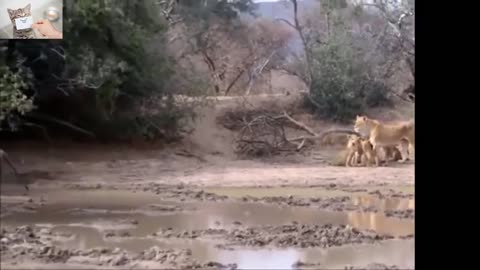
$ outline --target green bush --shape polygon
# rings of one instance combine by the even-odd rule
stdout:
[[[165,52],[166,41],[164,37],[168,26],[162,17],[156,1],[148,0],[110,1],[106,0],[67,0],[65,4],[64,39],[60,41],[16,41],[0,51],[0,61],[5,60],[7,66],[16,71],[28,70],[31,74],[31,85],[16,90],[15,94],[27,96],[29,101],[33,99],[37,109],[24,115],[24,120],[33,121],[54,133],[63,134],[70,134],[71,130],[80,131],[85,134],[92,134],[107,140],[143,136],[147,138],[178,136],[177,132],[183,119],[192,116],[192,110],[184,110],[175,104],[171,96],[177,94],[168,86],[173,73],[173,62]],[[156,109],[138,115],[138,109],[143,103],[154,99],[164,100],[165,106],[151,105]],[[11,97],[5,102],[5,95],[12,95],[2,89],[2,101],[12,107],[18,107],[18,112],[24,112]],[[27,79],[24,73],[17,75],[20,81]],[[9,108],[2,103],[2,113]],[[10,81],[5,83],[14,87]]]
[[[20,72],[13,73],[7,66],[0,66],[0,132],[2,129],[2,122],[6,123],[9,130],[16,130],[16,118],[20,115],[27,113],[34,108],[32,98],[27,97],[23,92],[27,89],[27,84],[24,80]]]
[[[20,117],[23,112],[15,100],[22,100],[24,95],[29,101],[33,100],[36,108],[23,116],[20,120],[34,122],[37,127],[44,127],[52,134],[72,136],[72,131],[95,136],[104,140],[137,138],[141,136],[147,139],[163,138],[168,139],[178,138],[179,131],[195,117],[194,108],[203,104],[191,103],[180,104],[175,101],[174,95],[194,93],[200,97],[203,93],[202,84],[192,83],[186,87],[178,87],[172,82],[175,77],[185,81],[186,74],[174,74],[174,61],[168,56],[166,35],[169,25],[162,14],[160,1],[154,0],[133,0],[123,1],[101,0],[65,0],[63,29],[64,39],[60,41],[36,40],[7,42],[0,42],[0,61],[21,77],[20,80],[31,83],[7,98],[2,96],[2,101],[7,103],[1,114],[9,113],[15,107]],[[210,25],[206,22],[215,17],[225,18],[225,24],[230,25],[234,19],[238,18],[238,12],[253,8],[252,0],[220,1],[213,0],[191,1],[177,1],[173,15],[182,17],[185,23],[195,25]]]
[[[309,99],[306,101],[309,107],[313,108],[316,114],[321,117],[338,121],[349,121],[357,114],[361,113],[367,108],[385,105],[388,103],[387,95],[388,89],[384,82],[377,80],[373,74],[373,65],[365,59],[365,53],[361,50],[355,47],[353,37],[350,30],[343,24],[341,17],[337,16],[332,26],[332,34],[324,43],[312,45],[309,49],[311,50],[313,61],[312,65],[313,75],[310,94],[313,101]]]

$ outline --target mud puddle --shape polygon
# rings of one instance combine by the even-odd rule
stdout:
[[[301,224],[342,224],[365,230],[373,230],[379,233],[397,236],[413,234],[413,222],[409,220],[400,220],[393,218],[388,218],[381,213],[373,213],[352,211],[348,212],[335,212],[296,207],[282,207],[257,203],[225,202],[201,202],[187,203],[171,201],[163,201],[162,196],[149,193],[134,193],[126,191],[104,190],[85,190],[81,191],[66,191],[58,192],[48,191],[40,192],[32,196],[33,202],[43,201],[43,205],[37,206],[34,213],[16,212],[2,219],[2,224],[9,224],[15,226],[27,224],[47,224],[72,226],[93,227],[103,231],[110,230],[128,230],[132,236],[144,237],[156,231],[160,228],[175,228],[179,230],[186,230],[229,227],[239,222],[245,226],[252,226],[289,223],[295,221]]]
[[[414,269],[414,240],[388,240],[376,245],[362,245],[335,247],[324,249],[312,248],[299,250],[299,249],[250,250],[249,249],[228,251],[222,250],[216,250],[216,260],[221,263],[236,262],[239,269],[295,269],[294,265],[300,262],[308,262],[313,265],[310,267],[306,265],[300,268],[325,269],[343,269],[347,266],[356,265],[367,265],[374,262],[390,265],[395,265],[402,269]]]
[[[239,198],[245,196],[258,197],[256,198],[267,197],[274,197],[278,196],[285,197],[291,196],[300,197],[328,197],[350,196],[354,197],[378,194],[390,194],[394,196],[401,194],[405,195],[405,197],[410,197],[414,194],[414,186],[357,186],[353,187],[345,186],[337,186],[335,185],[331,187],[327,186],[297,187],[293,186],[273,187],[216,187],[206,188],[205,191],[230,197]],[[404,197],[404,196],[396,196],[399,197]]]
[[[337,190],[328,190],[324,188],[318,187],[250,187],[220,187],[216,188],[208,188],[204,191],[235,198],[240,198],[245,196],[258,197],[256,198],[281,196],[282,197],[294,196],[299,197],[314,197],[312,196],[326,197],[349,196],[353,194],[347,191]]]
[[[287,207],[257,203],[243,203],[235,201],[215,202],[196,202],[164,201],[161,194],[110,190],[78,190],[74,191],[64,190],[39,190],[31,195],[31,203],[37,206],[30,212],[13,212],[1,219],[1,227],[12,227],[24,225],[33,225],[51,228],[52,231],[72,235],[68,238],[55,240],[54,244],[62,248],[83,250],[100,247],[115,248],[137,253],[155,246],[162,248],[189,248],[192,252],[192,257],[201,262],[213,261],[223,263],[237,263],[238,268],[271,268],[291,269],[296,261],[317,261],[319,257],[322,264],[330,265],[341,264],[346,261],[351,265],[356,265],[356,261],[364,257],[358,255],[357,259],[348,259],[353,254],[378,254],[383,260],[374,260],[369,262],[383,262],[408,267],[412,257],[410,253],[394,257],[399,248],[408,249],[413,245],[412,240],[387,240],[375,245],[360,245],[355,248],[344,247],[324,249],[315,248],[293,249],[264,248],[260,249],[249,249],[241,247],[231,250],[223,250],[216,248],[217,244],[225,242],[225,239],[207,239],[200,237],[196,239],[151,237],[160,230],[171,228],[176,231],[186,231],[208,229],[224,229],[229,231],[241,228],[291,223],[319,225],[330,224],[349,225],[360,230],[372,230],[379,234],[386,234],[394,236],[414,235],[414,225],[413,221],[389,218],[380,213],[344,212],[332,212],[309,208]],[[24,201],[21,196],[16,196],[14,201]]]
[[[347,212],[352,211],[371,212],[382,213],[389,217],[405,218],[410,219],[414,219],[415,202],[413,193],[413,187],[406,186],[393,189],[387,189],[384,187],[355,188],[343,187],[265,187],[258,188],[251,187],[224,187],[207,189],[206,191],[219,196],[226,196],[247,202],[261,202],[289,207],[294,206],[306,206],[326,210]]]

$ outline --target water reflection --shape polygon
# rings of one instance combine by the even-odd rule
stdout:
[[[375,207],[381,211],[390,210],[401,210],[414,209],[414,199],[402,198],[383,198],[381,199],[377,197],[368,195],[366,196],[352,196],[352,203],[359,206],[366,207]]]
[[[274,205],[251,203],[207,203],[179,204],[181,208],[194,208],[199,210],[182,212],[158,211],[156,215],[145,215],[144,204],[138,208],[138,202],[132,201],[124,201],[122,206],[117,205],[115,210],[104,204],[100,206],[107,209],[100,209],[90,208],[82,211],[74,210],[83,207],[72,203],[61,203],[53,205],[46,205],[37,209],[35,213],[24,213],[18,212],[1,220],[2,224],[16,225],[29,224],[43,224],[79,226],[93,228],[101,231],[115,229],[124,230],[128,229],[132,236],[144,237],[157,231],[161,228],[174,228],[178,230],[189,230],[231,226],[236,220],[247,226],[255,226],[285,224],[296,221],[302,224],[347,224],[360,229],[371,229],[381,233],[390,234],[395,236],[415,233],[413,220],[402,220],[394,218],[388,218],[381,213],[365,212],[336,212],[324,211],[312,208],[298,207],[278,207]],[[132,225],[124,220],[135,220],[138,224]],[[162,203],[155,197],[155,203]],[[148,204],[148,200],[144,199],[140,200]],[[132,206],[127,206],[128,202]]]
[[[76,238],[56,243],[71,248],[86,249],[96,247],[117,247],[134,252],[138,252],[154,246],[165,248],[190,248],[194,257],[201,261],[217,261],[223,263],[236,263],[240,269],[291,269],[292,264],[299,260],[309,262],[320,262],[325,269],[342,268],[346,265],[364,265],[374,262],[397,265],[404,268],[413,267],[414,255],[414,240],[387,241],[377,245],[348,246],[325,249],[254,249],[220,250],[214,247],[220,242],[214,240],[168,239],[157,239],[148,236],[162,228],[172,228],[177,231],[221,227],[231,227],[236,220],[247,226],[278,225],[296,221],[302,224],[348,224],[360,229],[372,229],[380,233],[395,235],[405,235],[414,233],[414,221],[389,218],[380,213],[344,212],[332,212],[303,207],[278,207],[274,205],[251,203],[201,203],[181,204],[169,202],[162,202],[160,197],[143,194],[123,193],[116,191],[80,191],[70,192],[66,191],[58,194],[55,201],[50,197],[50,203],[39,208],[33,213],[16,213],[1,220],[2,225],[42,224],[52,226],[57,230],[74,234]],[[173,205],[181,208],[198,209],[195,211],[157,211],[156,215],[145,215],[145,206],[151,204]],[[121,238],[104,236],[106,229],[121,232],[128,231],[131,237]],[[400,200],[390,205],[386,202],[385,207],[398,207],[402,204],[409,208],[414,201],[405,203]],[[135,220],[135,223],[125,223],[125,220]],[[363,203],[377,203],[373,201]]]
[[[402,220],[395,218],[389,218],[384,215],[380,213],[368,212],[348,212],[346,214],[348,218],[348,224],[356,228],[367,230],[368,229],[373,230],[379,233],[385,234],[389,234],[398,236],[405,235],[414,234],[414,224],[413,220]]]
[[[264,249],[260,250],[251,250],[229,251],[219,251],[216,257],[216,261],[227,262],[236,262],[239,269],[291,269],[293,264],[299,260],[302,260],[304,255],[300,250],[289,249],[283,250],[269,250]]]
[[[401,269],[414,269],[414,240],[390,240],[376,245],[364,245],[333,247],[326,249],[315,248],[313,249],[273,249],[249,250],[219,251],[214,258],[218,261],[224,263],[237,263],[239,269],[292,269],[292,264],[299,261],[314,263],[319,263],[322,269],[342,269],[346,266],[350,265],[363,266],[373,263],[383,263],[389,265],[395,264]],[[318,266],[313,267],[318,269]]]

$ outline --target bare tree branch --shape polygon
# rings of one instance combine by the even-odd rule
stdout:
[[[313,77],[312,62],[312,58],[309,48],[308,50],[307,42],[298,19],[298,7],[297,0],[291,0],[292,3],[294,8],[294,24],[290,23],[288,20],[282,19],[280,18],[275,20],[277,20],[282,21],[286,23],[295,29],[299,35],[303,46],[306,59],[306,65],[308,72],[308,79],[307,84],[309,87],[309,91],[310,91],[313,81]]]
[[[272,52],[264,61],[259,64],[259,66],[253,68],[251,74],[250,73],[250,78],[248,84],[247,91],[246,89],[245,95],[249,95],[255,81],[257,77],[261,74],[262,74],[263,70],[265,67],[270,61],[276,52],[276,51],[277,50],[273,51]]]
[[[313,136],[318,136],[311,128],[305,125],[305,124],[298,121],[294,119],[290,116],[288,115],[286,111],[284,111],[283,114],[283,116],[298,127],[304,130],[308,133]]]

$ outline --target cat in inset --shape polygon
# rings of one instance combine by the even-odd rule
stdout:
[[[15,23],[15,19],[27,17],[32,16],[31,13],[31,4],[28,4],[26,7],[14,10],[6,8],[9,14],[9,15],[13,25],[13,39],[31,39],[35,38],[35,34],[33,29],[29,28],[30,29],[17,30],[16,24]]]

